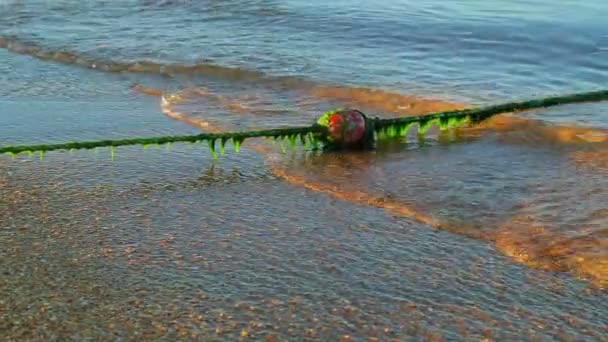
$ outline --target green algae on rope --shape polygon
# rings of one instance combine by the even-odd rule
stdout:
[[[205,133],[194,135],[170,136],[113,140],[74,142],[59,144],[24,145],[0,147],[0,154],[7,154],[13,157],[21,153],[31,154],[39,151],[41,160],[45,152],[59,150],[94,149],[100,147],[110,147],[113,160],[115,153],[114,149],[119,146],[140,145],[144,146],[168,144],[179,142],[193,143],[207,141],[212,156],[217,159],[216,141],[219,141],[220,154],[224,155],[226,142],[231,141],[236,152],[240,151],[241,144],[248,138],[265,137],[280,141],[282,150],[286,152],[285,141],[295,150],[298,139],[304,148],[309,145],[315,150],[321,147],[332,148],[370,147],[376,139],[405,137],[414,125],[418,125],[418,134],[422,139],[434,124],[442,131],[459,127],[465,124],[476,124],[498,114],[576,103],[608,100],[608,90],[576,94],[495,105],[487,107],[440,112],[427,115],[386,119],[368,117],[362,112],[352,109],[340,109],[327,112],[311,126],[262,130],[258,131],[223,133]]]
[[[231,141],[236,152],[240,152],[240,147],[247,138],[266,137],[273,137],[286,139],[292,136],[300,137],[301,142],[307,139],[315,139],[311,133],[322,132],[325,128],[314,125],[312,126],[274,129],[255,131],[231,133],[205,133],[193,135],[169,136],[112,140],[89,141],[79,142],[70,142],[58,144],[22,145],[0,147],[0,154],[6,154],[14,156],[20,153],[25,153],[30,155],[34,152],[44,152],[60,150],[94,149],[101,147],[109,147],[113,149],[120,146],[138,145],[142,145],[146,148],[152,145],[157,145],[170,144],[180,142],[193,143],[206,141],[209,145],[210,150],[215,154],[215,142],[219,140],[221,153],[224,151],[226,142]],[[312,145],[316,142],[311,141]]]
[[[385,134],[391,137],[391,131],[396,131],[407,130],[414,124],[418,124],[418,129],[421,134],[425,134],[434,122],[441,131],[450,128],[458,127],[466,123],[471,124],[476,124],[495,115],[504,113],[515,112],[575,103],[604,101],[608,100],[608,90],[598,91],[573,94],[562,96],[537,99],[521,102],[514,102],[480,108],[467,109],[434,113],[428,115],[412,117],[406,117],[390,119],[382,119],[376,118],[372,119],[374,128],[377,133]]]

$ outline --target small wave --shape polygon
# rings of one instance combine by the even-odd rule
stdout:
[[[183,64],[169,64],[150,61],[138,61],[126,62],[89,57],[72,51],[64,50],[53,50],[36,43],[27,41],[12,36],[0,37],[0,47],[16,53],[30,56],[42,60],[55,62],[103,72],[120,73],[150,74],[171,77],[180,76],[203,76],[226,80],[256,84],[261,83],[270,86],[275,90],[297,90],[314,97],[314,103],[318,104],[320,100],[338,102],[342,105],[349,105],[362,107],[370,110],[397,113],[419,114],[434,111],[457,109],[461,109],[464,105],[433,99],[425,99],[413,96],[407,96],[378,89],[320,85],[302,78],[291,76],[272,76],[258,71],[239,68],[224,67],[209,63]],[[154,96],[161,96],[159,92],[137,84],[133,89],[139,92]],[[232,100],[223,100],[241,110],[255,111],[253,106],[243,106]]]
[[[410,218],[419,222],[433,227],[460,233],[466,235],[478,237],[475,229],[468,229],[461,227],[451,226],[441,222],[417,209],[413,204],[402,201],[376,196],[360,191],[348,191],[342,190],[328,184],[310,182],[304,177],[289,174],[286,169],[271,162],[271,169],[273,174],[292,185],[299,186],[337,198],[359,204],[368,205],[384,209],[392,215]],[[207,121],[191,118],[185,113],[179,112],[172,107],[181,102],[185,96],[184,92],[176,94],[163,96],[161,106],[163,111],[167,116],[180,121],[200,128],[206,131],[218,133],[226,131],[226,129],[215,125]],[[267,157],[274,151],[271,147],[265,144],[259,143],[253,143],[248,146],[257,152]],[[196,89],[189,89],[185,94],[190,94],[197,93]],[[206,90],[202,92],[206,96],[211,94]],[[238,114],[240,111],[232,111]]]
[[[161,109],[168,117],[201,129],[207,132],[216,133],[221,133],[227,131],[227,130],[215,125],[211,122],[200,119],[189,117],[187,113],[180,112],[173,107],[185,99],[183,94],[167,94],[161,96]],[[259,143],[252,143],[247,146],[259,153],[266,154],[270,153],[271,149]],[[195,91],[194,89],[189,91]]]
[[[122,62],[89,57],[65,50],[51,50],[35,43],[26,42],[16,37],[0,37],[0,48],[41,59],[105,72],[154,74],[163,76],[198,75],[241,82],[251,82],[254,86],[260,82],[270,86],[272,91],[279,92],[286,90],[295,90],[308,96],[302,102],[307,102],[318,109],[323,100],[334,105],[358,107],[364,110],[368,110],[375,116],[390,114],[419,115],[434,112],[466,108],[464,104],[403,94],[372,88],[320,85],[295,77],[273,77],[257,71],[238,68],[229,68],[207,63],[188,64],[168,64],[149,61]],[[608,141],[608,130],[596,129],[574,126],[556,126],[516,116],[499,115],[477,126],[465,130],[467,135],[473,136],[479,131],[485,132],[488,128],[504,133],[501,137],[507,141],[518,143],[556,142],[569,144],[588,143],[602,143]],[[206,96],[217,101],[230,110],[259,115],[284,113],[286,109],[259,108],[258,103],[249,99],[234,99],[219,95],[208,94]],[[162,92],[137,84],[133,90],[153,96],[160,96]]]
[[[499,250],[516,261],[538,269],[553,271],[570,272],[588,279],[595,285],[601,288],[608,288],[608,238],[608,229],[599,230],[581,234],[571,237],[554,232],[549,228],[537,225],[526,215],[505,223],[500,229],[494,241]]]
[[[400,94],[377,89],[365,88],[318,86],[316,86],[309,90],[311,94],[319,98],[340,101],[355,106],[359,106],[373,110],[395,113],[414,115],[420,115],[433,112],[463,109],[465,105],[434,99],[430,99]]]
[[[237,68],[232,68],[224,67],[208,63],[184,64],[168,64],[150,61],[142,61],[126,62],[100,59],[84,56],[72,51],[62,50],[52,50],[35,43],[23,41],[15,37],[0,37],[0,47],[16,53],[31,56],[43,60],[56,62],[100,71],[118,73],[132,73],[155,74],[165,76],[188,75],[202,75],[210,77],[215,77],[224,79],[258,81],[270,78],[261,72]]]
[[[265,156],[273,174],[289,184],[327,195],[331,197],[361,205],[376,207],[384,210],[390,215],[408,218],[431,227],[489,242],[493,242],[498,250],[516,261],[538,269],[569,272],[590,280],[594,284],[600,287],[608,287],[608,257],[606,253],[608,230],[596,229],[592,231],[574,230],[572,235],[564,235],[560,223],[554,223],[556,227],[542,227],[550,221],[533,220],[533,215],[552,215],[544,204],[551,199],[556,190],[547,189],[543,193],[547,198],[542,197],[524,209],[533,211],[514,215],[515,218],[489,226],[469,226],[459,223],[445,222],[432,215],[412,201],[378,195],[364,189],[350,189],[339,181],[335,183],[330,180],[343,179],[352,167],[349,163],[344,164],[332,162],[330,167],[322,167],[323,171],[313,171],[314,175],[301,173],[297,168],[280,165],[270,155],[277,152],[270,145],[260,141],[252,141],[248,147]],[[535,121],[508,115],[498,117],[478,127],[463,130],[463,134],[478,135],[487,134],[489,130],[505,134],[521,131],[537,136],[542,140],[569,144],[597,140],[598,133],[593,139],[580,138],[590,134],[587,128],[547,126]],[[237,100],[216,94],[207,89],[189,89],[163,96],[163,110],[168,116],[212,132],[221,132],[226,130],[223,124],[215,124],[200,118],[194,118],[187,113],[180,113],[173,108],[192,97],[201,96],[212,99],[220,99],[227,110],[241,117],[242,112],[226,104]],[[578,163],[586,163],[592,161],[602,167],[608,154],[601,151],[590,152],[582,151],[574,155]],[[589,224],[596,225],[607,217],[604,209],[591,215]],[[567,198],[574,196],[586,196],[578,191],[572,193],[563,192],[559,200],[560,205],[567,205]],[[521,143],[538,144],[539,140],[524,141],[511,138],[503,140]],[[364,159],[361,166],[365,168],[373,164],[372,160]],[[584,225],[588,220],[583,212],[578,221]],[[354,90],[352,94],[367,94],[367,91]],[[322,160],[315,159],[317,163],[328,164]]]
[[[294,104],[293,109],[276,110],[271,106],[273,98],[263,99],[253,96],[246,96],[242,98],[235,98],[217,94],[202,87],[184,89],[171,95],[175,97],[193,99],[197,97],[204,98],[206,103],[211,100],[234,113],[258,115],[272,115],[283,114],[287,112],[297,113],[311,109],[323,108],[323,101],[337,102],[343,105],[356,107],[375,112],[372,116],[389,117],[396,115],[422,115],[440,111],[460,109],[466,107],[461,104],[389,92],[379,89],[320,86],[308,87],[300,90],[313,96]],[[478,125],[459,129],[459,137],[472,138],[484,136],[491,132],[498,133],[497,139],[501,142],[505,143],[536,146],[542,144],[578,145],[583,144],[602,144],[608,142],[608,130],[599,128],[577,126],[571,125],[553,125],[534,119],[530,119],[508,113],[493,117]],[[133,90],[155,96],[159,96],[163,92],[157,89],[147,88],[141,85],[136,85]]]
[[[539,120],[525,118],[520,116],[509,114],[503,114],[491,118],[477,125],[462,130],[464,134],[470,137],[485,135],[490,131],[498,133],[497,139],[503,143],[536,146],[540,144],[565,145],[596,144],[608,142],[608,130],[600,128],[578,126],[572,125],[559,125],[549,124]]]

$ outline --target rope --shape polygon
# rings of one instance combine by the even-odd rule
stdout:
[[[514,102],[475,109],[469,109],[441,112],[421,116],[386,119],[374,118],[372,121],[376,132],[387,136],[404,135],[403,131],[408,129],[414,124],[418,124],[419,128],[419,133],[424,134],[434,122],[442,130],[452,127],[457,127],[465,123],[476,124],[495,115],[500,114],[555,106],[575,103],[604,101],[608,100],[608,90],[600,90],[602,91],[587,92],[555,97],[550,97],[542,99],[537,99],[521,102]]]
[[[180,142],[194,143],[206,141],[213,156],[217,157],[215,142],[219,140],[221,153],[223,154],[226,142],[231,141],[237,153],[246,138],[264,137],[279,140],[287,140],[294,148],[298,140],[305,146],[310,142],[315,149],[327,134],[327,127],[317,123],[310,126],[242,132],[224,133],[206,133],[194,135],[168,136],[114,140],[89,141],[81,142],[70,142],[59,144],[22,145],[0,147],[0,154],[7,154],[13,156],[20,153],[27,153],[40,152],[41,159],[44,152],[60,150],[92,149],[102,147],[110,147],[114,156],[114,147],[133,145],[159,145]],[[576,103],[608,100],[608,90],[603,90],[556,97],[509,103],[481,108],[439,112],[427,115],[388,119],[372,118],[368,119],[374,131],[379,137],[386,136],[390,137],[405,136],[414,123],[418,125],[419,134],[425,134],[432,125],[436,124],[440,130],[459,127],[465,123],[474,124],[478,123],[497,114]]]
[[[146,147],[153,145],[169,144],[179,142],[195,143],[204,141],[208,142],[210,150],[215,155],[215,142],[219,141],[222,154],[227,141],[231,141],[234,146],[236,152],[238,152],[244,140],[248,138],[263,137],[281,139],[287,139],[294,144],[298,137],[304,145],[307,138],[314,146],[317,140],[312,133],[320,133],[324,131],[324,127],[317,125],[303,127],[283,128],[245,132],[227,133],[205,133],[194,135],[162,136],[161,137],[141,138],[114,140],[88,141],[80,142],[70,142],[58,144],[23,145],[0,147],[0,154],[4,154],[15,155],[19,153],[47,152],[51,151],[60,150],[92,149],[102,147],[109,147],[113,148],[121,146],[136,145],[142,145]]]

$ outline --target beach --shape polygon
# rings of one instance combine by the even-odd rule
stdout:
[[[203,145],[140,146],[105,149],[0,157],[0,333],[6,340],[353,340],[605,340],[608,335],[608,176],[608,102],[596,102],[501,115],[449,137],[433,133],[422,143],[414,138],[381,143],[371,152],[326,153],[301,148],[293,153],[262,139],[250,139],[236,152],[230,147],[216,160]],[[0,146],[247,130],[312,124],[324,111],[347,105],[381,118],[414,115],[606,88],[608,77],[608,28],[604,23],[608,8],[603,2],[496,1],[360,2],[253,1],[62,1],[0,2]]]

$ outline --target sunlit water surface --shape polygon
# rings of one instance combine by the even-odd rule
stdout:
[[[603,288],[608,285],[608,105],[595,103],[503,116],[450,136],[431,135],[423,144],[415,139],[380,144],[374,152],[321,154],[305,150],[294,153],[263,141],[247,141],[242,151],[213,160],[205,146],[137,147],[119,148],[113,161],[106,149],[0,159],[0,332],[10,339],[180,339],[263,338],[281,340],[304,339],[467,339],[526,340],[540,338],[603,340],[608,332],[608,305]],[[506,1],[398,2],[335,1],[328,3],[297,1],[256,1],[53,1],[0,1],[0,145],[189,133],[306,124],[334,105],[352,105],[379,116],[405,115],[603,88],[608,84],[608,7],[603,1],[521,2]]]

